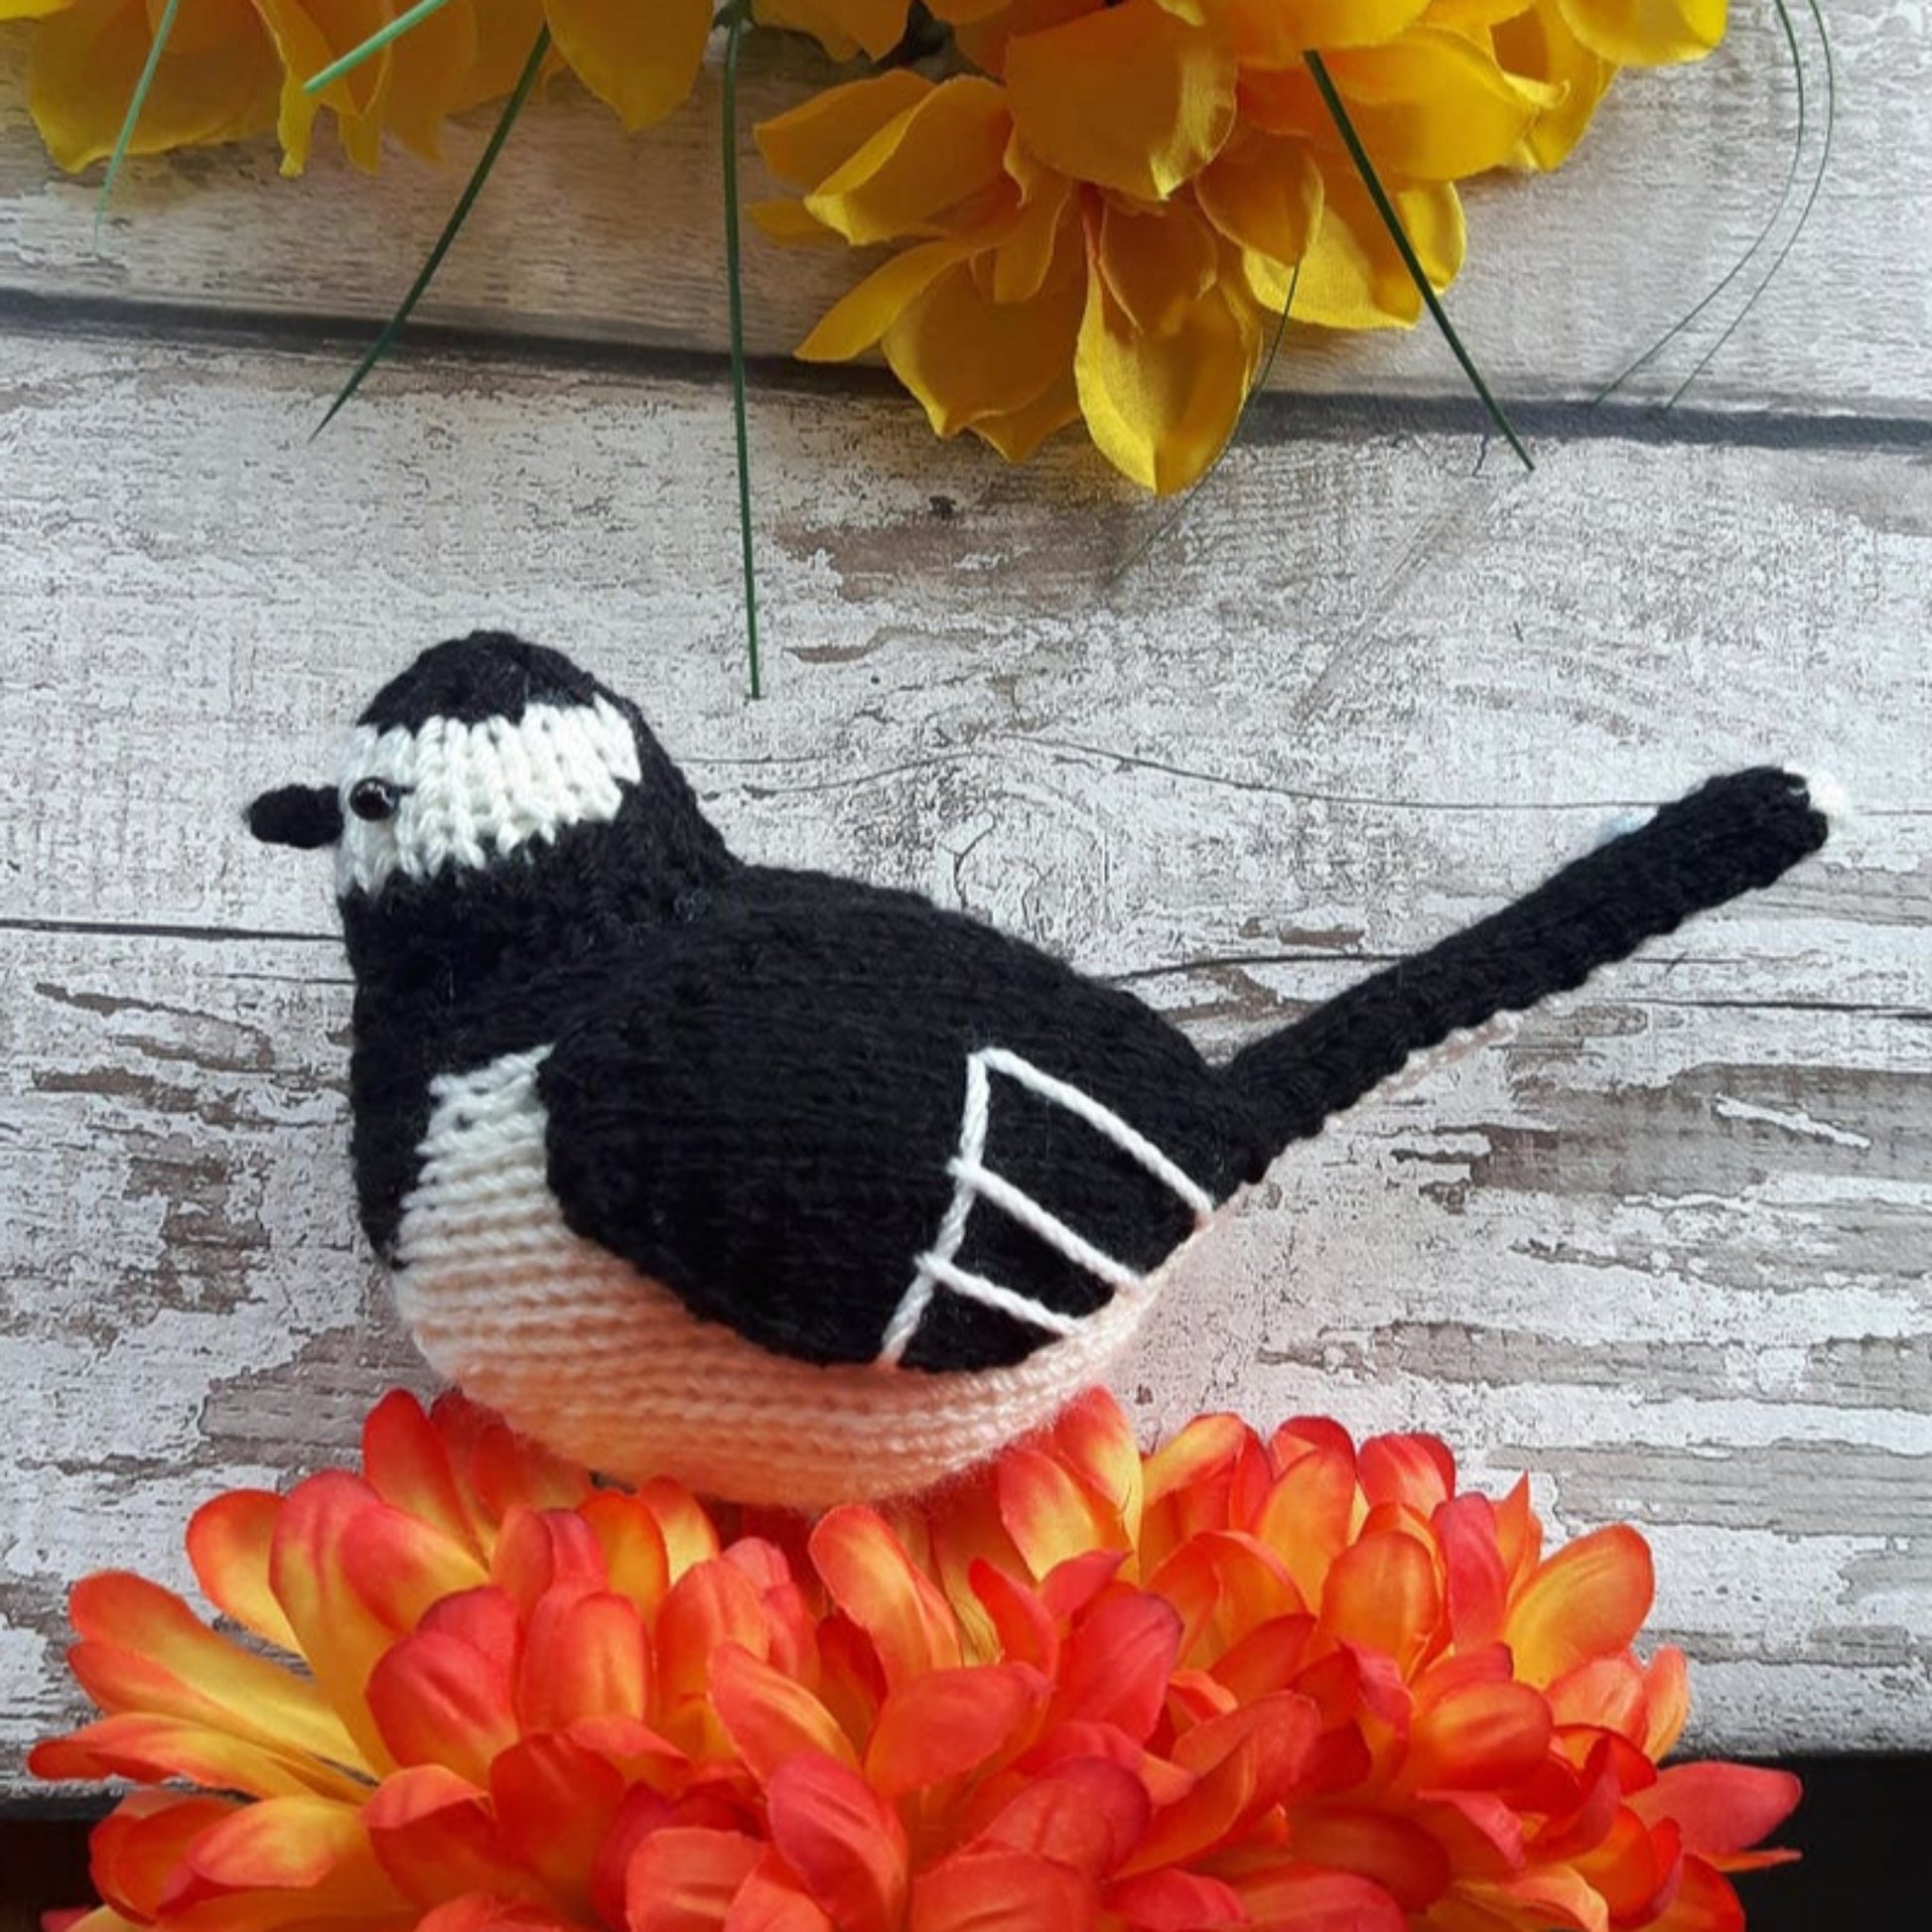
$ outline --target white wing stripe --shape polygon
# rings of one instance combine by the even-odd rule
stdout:
[[[1082,1269],[1121,1293],[1142,1292],[1145,1277],[1093,1245],[1017,1186],[983,1165],[990,1120],[991,1073],[996,1071],[1082,1120],[1174,1193],[1192,1212],[1197,1228],[1213,1214],[1213,1197],[1120,1116],[1079,1089],[1048,1074],[1007,1049],[987,1046],[969,1055],[958,1153],[947,1169],[956,1185],[931,1250],[917,1260],[914,1276],[887,1325],[875,1365],[885,1370],[898,1366],[940,1286],[1058,1336],[1076,1333],[1081,1321],[955,1265],[975,1200],[982,1197]]]

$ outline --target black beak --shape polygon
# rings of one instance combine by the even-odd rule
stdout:
[[[340,797],[333,787],[290,785],[263,792],[246,808],[245,819],[252,836],[263,842],[308,851],[338,843],[344,827]]]

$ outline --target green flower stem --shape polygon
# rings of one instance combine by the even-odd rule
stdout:
[[[1374,205],[1426,306],[1491,419],[1526,469],[1533,471],[1535,464],[1454,329],[1414,248],[1399,215],[1374,167],[1319,54],[1311,48],[1304,57],[1310,72]]]
[[[404,299],[345,384],[314,433],[319,436],[355,393],[396,339],[430,285],[473,208],[493,168],[510,131],[520,115],[540,73],[551,43],[547,27],[539,31],[520,75],[455,208]]]
[[[726,16],[728,34],[724,60],[722,120],[724,207],[732,386],[737,458],[740,531],[744,578],[750,692],[755,701],[762,695],[748,417],[738,163],[738,89],[741,38],[751,14],[750,0],[737,0]]]

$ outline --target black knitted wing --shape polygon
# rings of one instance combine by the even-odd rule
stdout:
[[[776,1352],[822,1364],[895,1358],[915,1369],[977,1369],[1017,1361],[1105,1306],[1124,1277],[1154,1270],[1253,1162],[1253,1136],[1238,1105],[1180,1035],[1133,998],[1083,981],[1047,956],[923,901],[804,874],[751,873],[598,979],[579,978],[538,1085],[547,1110],[550,1182],[569,1224],[673,1292],[692,1310]],[[977,1163],[992,1174],[958,1216],[962,1145],[974,1083],[982,1089]],[[941,1248],[948,1273],[916,1306],[916,1324],[888,1347],[923,1262]]]

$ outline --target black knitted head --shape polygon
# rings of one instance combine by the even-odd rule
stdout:
[[[432,646],[378,693],[357,722],[381,732],[396,728],[415,733],[435,718],[470,727],[498,719],[515,726],[533,704],[554,707],[593,706],[600,697],[621,706],[621,700],[561,653],[502,632],[480,631]]]

